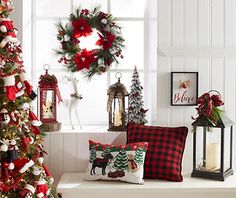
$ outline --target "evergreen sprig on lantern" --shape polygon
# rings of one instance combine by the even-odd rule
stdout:
[[[118,63],[118,58],[123,58],[122,53],[123,44],[124,40],[121,35],[121,28],[116,24],[114,19],[112,15],[100,11],[97,6],[95,9],[91,11],[87,9],[77,9],[76,12],[70,15],[69,22],[64,26],[60,21],[57,25],[58,31],[57,38],[60,42],[61,46],[59,50],[56,50],[56,52],[60,57],[59,62],[64,63],[68,70],[72,72],[83,71],[84,76],[89,79],[96,74],[100,74],[106,72],[110,67],[113,62]],[[96,42],[97,49],[87,50],[86,48],[82,49],[80,45],[80,39],[83,37],[87,37],[93,34],[96,29],[99,38]]]
[[[224,111],[223,110],[218,108],[219,107],[223,105],[224,105],[224,103],[221,99],[220,93],[218,91],[212,90],[211,92],[205,93],[201,96],[198,99],[198,106],[196,109],[198,114],[196,118],[191,118],[195,120],[194,123],[199,125],[206,126],[216,126],[220,120],[222,115]],[[211,94],[214,92],[216,92],[215,94]]]

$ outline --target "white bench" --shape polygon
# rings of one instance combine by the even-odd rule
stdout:
[[[228,177],[225,182],[218,181],[208,180],[197,178],[191,178],[189,174],[183,174],[184,178],[184,182],[174,182],[159,180],[145,180],[145,185],[131,184],[122,182],[108,181],[83,181],[83,173],[64,173],[61,178],[59,183],[57,187],[57,192],[62,194],[62,198],[129,198],[236,198],[236,175]]]

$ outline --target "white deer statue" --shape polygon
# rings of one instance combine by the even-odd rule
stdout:
[[[79,100],[83,99],[82,98],[82,97],[78,92],[77,84],[78,80],[76,77],[72,76],[70,77],[65,75],[63,76],[62,77],[62,81],[65,83],[71,82],[73,89],[73,93],[69,96],[71,97],[69,101],[69,103],[65,103],[66,106],[69,106],[68,111],[69,109],[69,116],[70,124],[73,130],[74,129],[75,129],[74,125],[72,121],[72,111],[74,111],[79,125],[79,128],[82,129],[82,125],[81,125],[77,109]]]

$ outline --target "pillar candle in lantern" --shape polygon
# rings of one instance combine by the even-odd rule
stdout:
[[[206,145],[206,170],[213,171],[214,171],[220,168],[220,144],[216,143],[210,143]]]
[[[114,120],[114,124],[115,126],[119,126],[122,125],[121,114],[119,110],[120,109],[116,109],[115,111]]]

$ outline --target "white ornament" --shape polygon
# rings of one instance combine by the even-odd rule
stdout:
[[[8,167],[9,170],[13,170],[14,168],[15,167],[13,163],[10,163]]]
[[[113,27],[112,26],[110,30],[111,34],[116,35],[117,31],[117,28]]]
[[[66,34],[64,37],[64,41],[70,41],[70,36]]]
[[[1,151],[6,152],[8,150],[8,146],[6,144],[2,144],[4,145],[1,145],[0,149]]]
[[[5,124],[5,125],[9,123],[10,121],[10,117],[8,113],[7,109],[2,109],[0,112],[1,118],[0,119],[0,123]]]
[[[41,174],[42,170],[37,166],[33,166],[33,172],[32,170],[33,175],[37,176]]]
[[[38,156],[37,161],[41,166],[43,164],[44,160],[44,158],[43,157],[39,157]]]
[[[69,53],[65,54],[65,58],[68,60],[71,58],[69,54],[67,54]]]
[[[29,110],[30,108],[30,107],[29,103],[23,103],[21,106],[22,110]]]
[[[6,33],[7,31],[7,29],[5,25],[1,25],[0,27],[0,31]]]
[[[117,51],[113,48],[110,48],[109,51],[111,54],[115,54],[116,52]]]
[[[34,143],[34,138],[32,137],[29,138],[31,139],[29,143],[32,144]]]
[[[101,22],[102,23],[106,25],[108,23],[107,19],[102,19]]]
[[[104,60],[100,58],[99,60],[98,58],[98,65],[104,65]]]

